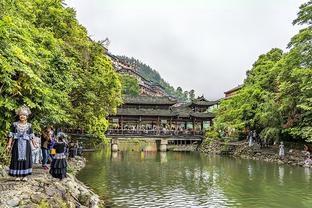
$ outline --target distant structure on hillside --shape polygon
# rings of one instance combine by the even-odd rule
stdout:
[[[138,73],[138,70],[136,66],[129,64],[131,63],[126,63],[122,61],[116,56],[107,51],[107,55],[111,60],[114,68],[118,73],[131,75],[137,79],[140,89],[140,95],[142,95],[158,97],[168,96],[164,89],[157,83],[153,83],[147,80]]]
[[[227,99],[233,96],[241,89],[243,85],[238,85],[238,86],[231,89],[225,92],[224,91],[225,99]]]

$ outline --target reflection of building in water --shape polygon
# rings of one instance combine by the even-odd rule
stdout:
[[[310,182],[311,174],[310,168],[305,167],[304,169],[305,177],[306,181],[309,182]]]
[[[279,166],[278,169],[279,169],[278,174],[279,172],[279,181],[282,186],[283,184],[284,180],[283,182],[284,178],[284,173],[285,171],[283,166]]]
[[[253,173],[253,168],[251,164],[248,164],[248,168],[247,166],[248,171],[248,175],[250,180],[252,179]]]
[[[160,162],[163,163],[167,163],[167,153],[165,152],[160,152]]]
[[[111,160],[118,160],[118,152],[111,152]]]

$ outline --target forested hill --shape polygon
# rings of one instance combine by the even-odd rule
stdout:
[[[177,87],[176,89],[167,82],[160,76],[159,72],[153,69],[149,66],[147,64],[143,63],[139,60],[136,59],[132,57],[130,58],[126,56],[116,56],[123,62],[124,62],[128,63],[137,67],[138,69],[139,74],[145,78],[145,79],[154,83],[160,84],[165,90],[168,95],[175,97],[182,101],[187,101],[185,100],[193,99],[195,96],[195,92],[193,89],[189,91],[184,91],[181,87]]]

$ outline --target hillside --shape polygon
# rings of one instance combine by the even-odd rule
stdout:
[[[130,58],[126,56],[118,56],[118,58],[123,62],[128,63],[131,65],[135,65],[138,70],[139,74],[147,80],[158,84],[163,87],[166,93],[171,96],[176,98],[181,101],[186,101],[194,98],[195,94],[194,90],[186,91],[187,90],[184,91],[181,87],[177,87],[176,89],[172,86],[160,76],[159,72],[151,68],[151,67],[144,63],[139,60],[132,57]]]

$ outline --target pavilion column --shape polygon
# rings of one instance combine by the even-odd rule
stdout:
[[[157,135],[161,134],[160,133],[160,119],[158,115],[157,120]]]
[[[123,116],[121,116],[121,133],[123,134],[124,127],[123,120]]]
[[[141,121],[142,119],[140,115],[139,117],[138,124],[137,133],[141,133]],[[139,129],[140,132],[138,132]]]
[[[194,134],[195,136],[195,118],[193,118],[192,123],[193,136]]]
[[[203,121],[201,121],[201,131],[203,131],[204,130]]]
[[[169,131],[171,135],[172,132],[172,118],[170,118],[169,123],[169,129],[170,127]]]
[[[184,125],[185,131],[187,128],[187,122],[185,120]]]

